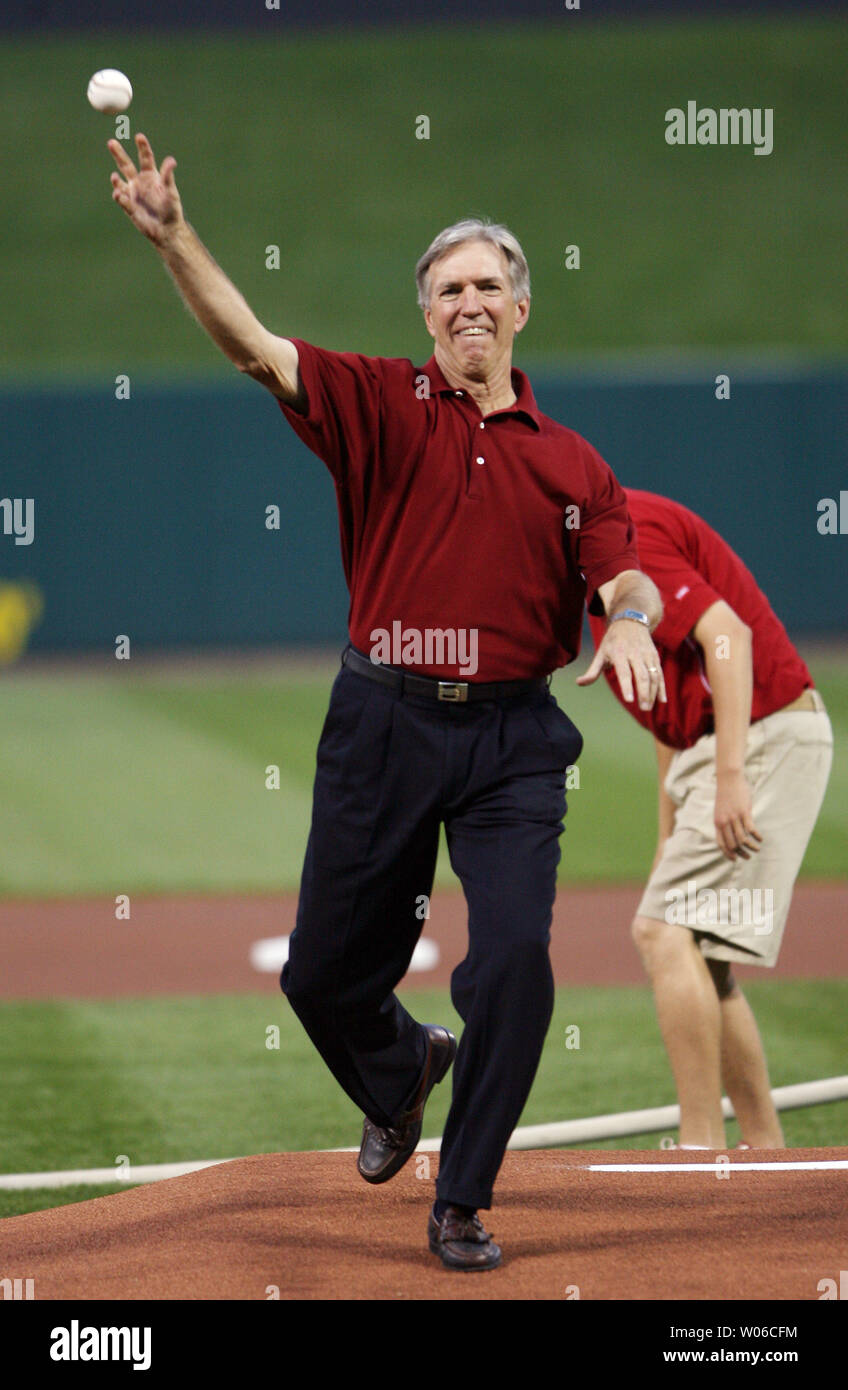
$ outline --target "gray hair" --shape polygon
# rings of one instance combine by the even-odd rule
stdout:
[[[530,278],[527,260],[517,239],[505,226],[476,218],[467,218],[449,227],[440,232],[417,263],[415,272],[419,306],[424,310],[429,306],[429,274],[431,266],[449,251],[470,241],[479,240],[489,242],[502,252],[508,264],[511,285],[515,302],[530,298]]]

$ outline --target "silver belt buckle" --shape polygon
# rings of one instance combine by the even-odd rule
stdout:
[[[438,681],[438,700],[452,702],[466,702],[468,693],[468,683],[463,683]]]

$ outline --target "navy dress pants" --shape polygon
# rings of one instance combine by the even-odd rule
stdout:
[[[565,803],[565,769],[579,757],[583,738],[546,689],[498,700],[454,704],[399,693],[343,666],[335,681],[318,751],[312,819],[294,933],[280,985],[322,1057],[350,1098],[378,1126],[397,1123],[415,1092],[425,1061],[426,1034],[394,995],[421,933],[434,875],[440,824],[444,822],[451,863],[463,886],[468,908],[468,953],[452,974],[451,996],[464,1025],[452,1074],[453,1094],[441,1149],[437,1193],[445,1202],[489,1208],[494,1181],[534,1080],[554,1001],[549,941]]]

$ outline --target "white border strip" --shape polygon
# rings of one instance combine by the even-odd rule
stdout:
[[[154,1165],[130,1165],[81,1170],[73,1170],[24,1174],[0,1175],[0,1189],[13,1190],[43,1188],[54,1188],[77,1185],[93,1185],[146,1183],[184,1175],[233,1160],[217,1159]]]
[[[508,1145],[509,1150],[539,1149],[571,1144],[585,1145],[593,1140],[611,1139],[675,1128],[679,1125],[679,1107],[674,1105],[515,1129]],[[146,1183],[183,1175],[233,1159],[219,1159],[169,1164],[119,1167],[26,1174],[0,1175],[0,1190],[89,1185]],[[848,1099],[848,1074],[775,1089],[772,1094],[777,1110],[786,1110]],[[415,1152],[439,1152],[441,1138],[420,1140]],[[774,1164],[774,1168],[801,1167],[845,1167],[848,1163],[836,1162],[815,1164]],[[620,1165],[600,1165],[601,1170],[613,1166],[619,1171],[651,1171],[651,1165],[644,1164],[631,1167]],[[731,1119],[734,1113],[729,1101],[724,1097],[722,1104],[723,1114]],[[750,1167],[763,1169],[767,1164],[745,1164],[733,1162],[734,1171]],[[655,1164],[655,1171],[676,1171],[676,1164]],[[687,1171],[698,1171],[698,1165],[692,1163],[678,1166]],[[328,1152],[359,1152],[357,1146]],[[714,1171],[715,1164],[706,1164],[703,1171]]]
[[[595,1141],[673,1130],[679,1128],[680,1112],[678,1104],[648,1109],[604,1115],[543,1125],[522,1127],[513,1133],[508,1146],[510,1150],[552,1147],[569,1144],[586,1146]],[[831,1078],[777,1088],[771,1091],[775,1106],[779,1111],[800,1108],[848,1099],[848,1074]],[[733,1108],[728,1098],[722,1100],[722,1110],[725,1118],[734,1118]]]
[[[0,1189],[11,1190],[54,1188],[77,1185],[128,1185],[148,1183],[181,1176],[237,1159],[220,1159],[156,1165],[146,1165],[37,1173],[0,1176]],[[629,1173],[652,1172],[708,1172],[749,1171],[828,1170],[848,1169],[848,1160],[749,1162],[731,1160],[719,1162],[619,1164],[615,1163],[583,1165],[587,1171]],[[436,1151],[440,1140],[428,1140],[419,1144],[415,1152]],[[357,1152],[356,1148],[329,1152]]]
[[[739,1162],[730,1160],[729,1155],[723,1155],[722,1159],[709,1163],[686,1163],[598,1164],[585,1165],[588,1171],[629,1173],[650,1172],[718,1172],[722,1174],[741,1171],[827,1170],[848,1169],[848,1160]]]

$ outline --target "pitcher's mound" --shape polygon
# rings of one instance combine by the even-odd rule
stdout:
[[[495,1207],[482,1218],[505,1253],[500,1269],[468,1274],[447,1271],[426,1246],[426,1224],[438,1157],[419,1153],[389,1185],[371,1188],[360,1179],[350,1153],[297,1153],[255,1156],[81,1203],[0,1221],[0,1269],[34,1279],[35,1298],[128,1300],[419,1299],[819,1299],[821,1279],[838,1277],[848,1235],[848,1149],[733,1152],[716,1163],[713,1155],[675,1152],[541,1151],[508,1154],[498,1181]],[[787,1165],[837,1160],[845,1167],[744,1171],[742,1163],[779,1161]],[[591,1170],[589,1164],[637,1164],[639,1171]],[[710,1171],[676,1171],[708,1160]]]

